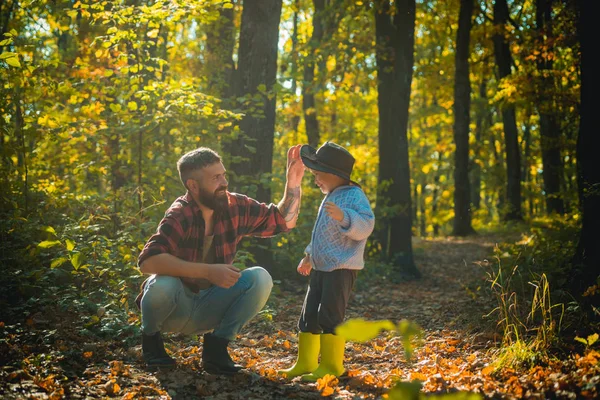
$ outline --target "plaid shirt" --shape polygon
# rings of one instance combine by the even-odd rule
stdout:
[[[214,212],[214,235],[213,244],[215,252],[215,263],[231,264],[235,257],[237,245],[244,236],[270,237],[282,232],[289,232],[284,218],[274,204],[267,205],[240,194],[227,192],[229,205],[228,209],[223,212]],[[188,192],[174,201],[159,224],[157,232],[149,239],[138,258],[138,265],[142,264],[147,258],[158,254],[167,253],[189,262],[201,262],[203,251],[203,243],[205,228],[205,223],[200,208]]]

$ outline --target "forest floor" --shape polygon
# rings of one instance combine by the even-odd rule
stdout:
[[[490,257],[498,237],[481,235],[466,239],[450,238],[415,240],[415,259],[423,275],[421,280],[396,284],[382,279],[370,279],[368,283],[358,283],[350,302],[347,318],[400,321],[406,318],[420,325],[425,333],[410,362],[406,362],[400,338],[384,331],[376,338],[364,343],[346,343],[345,366],[347,374],[336,381],[317,384],[302,383],[299,378],[289,381],[277,376],[276,371],[291,365],[295,361],[297,339],[296,325],[306,287],[306,280],[286,280],[277,283],[266,309],[246,327],[231,347],[232,357],[247,368],[234,377],[217,377],[205,373],[200,365],[201,343],[197,338],[166,335],[167,350],[177,359],[178,365],[174,370],[153,372],[145,370],[141,358],[141,346],[134,336],[127,341],[118,337],[92,338],[82,335],[73,316],[47,307],[34,315],[23,316],[21,321],[4,310],[0,328],[0,398],[167,398],[246,399],[319,398],[328,394],[337,399],[381,399],[397,380],[410,381],[417,379],[423,382],[423,394],[428,395],[467,391],[480,393],[483,397],[497,399],[528,398],[597,398],[600,394],[600,354],[591,350],[584,354],[570,354],[523,371],[505,369],[496,373],[491,365],[493,352],[500,346],[501,338],[495,332],[495,316],[484,318],[496,305],[485,288],[489,286],[485,259]],[[138,315],[131,311],[131,322],[135,324]]]

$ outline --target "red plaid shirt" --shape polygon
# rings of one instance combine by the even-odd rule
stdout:
[[[229,208],[223,212],[214,212],[214,235],[213,244],[215,252],[215,263],[231,264],[235,257],[237,245],[244,236],[270,237],[282,232],[289,232],[284,218],[274,204],[267,205],[240,194],[228,192]],[[142,264],[147,258],[158,254],[167,253],[189,262],[200,262],[203,254],[203,243],[205,228],[205,223],[200,208],[188,192],[174,201],[159,224],[157,232],[149,239],[138,258],[138,265]]]

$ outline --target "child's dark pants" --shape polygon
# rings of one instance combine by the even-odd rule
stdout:
[[[334,334],[335,328],[344,321],[345,313],[349,298],[355,282],[357,274],[356,270],[341,269],[327,272],[311,270],[309,286],[305,299],[298,325],[300,332],[309,332],[315,334],[325,333],[326,334]]]

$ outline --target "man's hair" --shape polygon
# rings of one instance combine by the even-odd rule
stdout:
[[[213,150],[205,147],[201,147],[183,155],[177,162],[177,166],[180,178],[184,186],[187,190],[186,182],[192,172],[221,161],[220,156]]]

